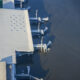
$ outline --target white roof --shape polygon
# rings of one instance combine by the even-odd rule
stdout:
[[[2,61],[5,60],[9,62],[7,63],[12,63],[10,62],[11,60],[11,58],[13,63],[16,63],[15,59],[16,55],[15,57],[15,51],[19,51],[32,52],[34,51],[32,38],[30,26],[28,11],[26,10],[16,10],[4,9],[0,9],[0,58]],[[10,59],[10,61],[8,60]]]

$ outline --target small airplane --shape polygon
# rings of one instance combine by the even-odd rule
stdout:
[[[34,80],[32,79],[37,80],[43,80],[43,78],[40,79],[31,75],[30,74],[30,66],[27,66],[27,74],[23,73],[15,75],[17,76],[15,77],[26,77],[26,80],[28,79],[29,80]]]
[[[43,28],[45,29],[41,29],[33,30],[31,31],[34,36],[44,36],[48,30],[48,27]]]
[[[36,17],[30,17],[30,21],[33,23],[41,23],[48,22],[49,21],[49,17],[45,17],[45,18],[38,17],[38,10],[36,10]]]
[[[40,52],[47,53],[49,50],[50,52],[50,46],[52,43],[50,40],[46,45],[46,43],[34,44],[34,46],[35,50],[39,50]]]

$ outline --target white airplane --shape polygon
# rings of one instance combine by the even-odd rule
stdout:
[[[45,17],[45,18],[38,17],[38,10],[36,10],[36,17],[30,17],[30,21],[33,23],[41,23],[48,22],[49,21],[49,17]]]
[[[42,40],[40,44],[34,44],[34,45],[35,50],[38,50],[43,53],[48,53],[46,52],[50,51],[50,46],[52,43],[50,40],[47,44],[42,42]]]
[[[28,78],[28,80],[32,80],[33,78],[34,80],[43,80],[43,78],[40,79],[31,75],[30,75],[30,66],[27,66],[27,74],[24,74],[24,73],[18,74],[16,75],[16,77],[25,77]],[[27,79],[26,80],[27,80]]]
[[[38,29],[30,31],[33,33],[31,34],[34,34],[36,36],[44,36],[47,31],[48,31],[48,27],[45,27],[45,29]]]

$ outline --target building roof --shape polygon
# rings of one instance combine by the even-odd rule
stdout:
[[[21,51],[28,52],[32,52],[34,51],[32,37],[30,26],[28,11],[26,10],[16,10],[4,9],[0,9],[0,60],[4,61],[5,60],[9,62],[10,64],[11,59],[14,64],[16,62],[15,59],[16,61],[15,56],[16,58],[15,54],[15,51]]]

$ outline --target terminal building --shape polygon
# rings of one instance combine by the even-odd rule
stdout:
[[[50,41],[47,43],[43,43],[43,38],[46,34],[46,31],[49,29],[46,27],[43,29],[41,29],[39,25],[38,25],[37,29],[33,30],[31,28],[30,21],[33,21],[34,23],[41,24],[48,21],[48,17],[46,18],[41,18],[37,16],[37,12],[36,15],[36,17],[29,17],[29,11],[25,8],[24,10],[22,7],[23,4],[21,4],[25,1],[20,1],[20,8],[18,9],[15,8],[15,3],[14,5],[15,1],[13,0],[0,0],[0,80],[24,80],[24,77],[27,80],[43,80],[42,78],[40,79],[31,75],[30,74],[30,66],[28,65],[26,66],[27,72],[26,74],[22,73],[20,74],[16,74],[16,64],[18,63],[17,58],[17,56],[21,56],[27,54],[29,56],[35,54],[34,52],[38,50],[45,53],[50,49],[49,46],[51,45],[51,41]],[[36,44],[35,45],[33,41],[34,37],[32,35],[34,34],[35,36],[39,36],[40,40],[41,39],[40,43]]]

